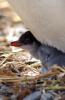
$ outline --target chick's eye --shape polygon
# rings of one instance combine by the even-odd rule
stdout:
[[[30,44],[31,42],[31,40],[27,38],[24,40],[25,45],[26,44]]]

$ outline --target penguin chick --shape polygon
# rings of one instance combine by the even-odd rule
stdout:
[[[21,46],[23,48],[28,50],[28,52],[29,50],[31,54],[35,57],[36,57],[41,60],[43,65],[47,65],[46,68],[49,69],[51,65],[52,66],[55,64],[61,66],[65,66],[65,53],[62,52],[53,47],[43,44],[40,44],[42,43],[38,41],[33,35],[30,31],[28,31],[26,32],[20,36],[19,40],[17,41],[12,42],[11,45],[14,46]]]

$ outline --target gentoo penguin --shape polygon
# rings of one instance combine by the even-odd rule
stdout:
[[[65,52],[65,0],[7,0],[10,4],[20,17],[21,19],[22,17],[22,20],[25,26],[31,30],[31,31],[38,41],[39,40],[43,45],[44,43],[49,45],[50,46],[55,47],[60,50],[64,52]]]
[[[63,67],[64,65],[65,67],[65,53],[61,52],[61,51],[56,49],[56,48],[43,44],[41,44],[41,42],[36,39],[30,31],[28,31],[26,32],[20,36],[19,40],[17,41],[11,42],[12,47],[13,46],[17,46],[16,47],[22,46],[22,48],[27,49],[29,50],[31,54],[41,60],[43,65],[46,65],[47,70],[48,69],[55,64]]]

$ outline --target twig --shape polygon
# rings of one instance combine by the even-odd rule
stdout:
[[[47,90],[65,90],[65,86],[50,86],[48,87],[44,88]]]
[[[1,62],[0,67],[7,61],[7,60],[12,54],[13,53],[9,54],[8,55],[5,59],[4,57],[4,60]]]
[[[59,66],[54,66],[53,68],[60,70],[60,71],[65,73],[65,69]]]

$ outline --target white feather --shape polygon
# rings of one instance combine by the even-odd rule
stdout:
[[[65,52],[65,0],[8,0],[11,5],[12,5],[16,12],[18,12],[20,16],[23,20],[24,24],[31,30],[36,38],[43,43],[45,43],[52,46],[57,48]]]

